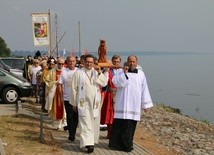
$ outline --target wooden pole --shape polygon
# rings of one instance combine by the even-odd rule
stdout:
[[[43,126],[44,116],[43,118],[43,114],[41,111],[40,116],[40,142],[43,143],[44,143],[44,139]]]
[[[81,40],[80,27],[80,21],[78,21],[78,25],[79,33],[79,58],[82,54],[81,49]]]
[[[52,57],[53,57],[52,43],[52,38],[51,25],[51,17],[50,8],[49,10],[49,14],[48,12],[49,16],[49,56]]]
[[[56,47],[57,57],[59,57],[59,53],[58,44],[58,29],[57,31],[58,27],[57,18],[57,14],[55,12],[55,19],[56,33]]]

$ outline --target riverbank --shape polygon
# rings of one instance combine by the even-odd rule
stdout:
[[[202,122],[197,121],[189,117],[179,114],[179,109],[174,109],[160,105],[155,105],[154,107],[145,113],[143,112],[141,121],[138,123],[135,134],[134,141],[140,147],[144,148],[150,152],[155,155],[214,155],[214,126],[206,124]],[[27,118],[30,119],[28,123],[24,122],[24,118],[20,118],[20,120],[16,117],[11,117],[13,123],[9,123],[8,124],[9,120],[3,120],[7,122],[7,126],[0,126],[0,128],[9,128],[4,130],[7,132],[2,132],[2,136],[0,133],[3,142],[9,144],[4,148],[8,151],[12,151],[15,149],[10,149],[12,146],[16,147],[17,151],[21,154],[23,148],[25,148],[26,144],[30,143],[35,146],[29,149],[38,154],[37,151],[41,154],[42,150],[34,149],[35,148],[41,147],[41,143],[39,143],[39,120],[35,119],[31,120],[31,117]],[[34,113],[38,113],[38,112],[41,107],[37,105],[33,102],[23,103],[22,106],[27,110],[29,110]],[[54,150],[56,154],[56,148],[58,148],[58,154],[60,154],[60,148],[56,142],[52,147],[48,145],[43,145],[46,155],[50,150],[49,154]],[[4,106],[8,108],[6,110],[1,105],[1,110],[14,114],[16,106],[12,105],[8,109],[9,104]],[[12,131],[17,134],[24,133],[24,135],[20,136],[14,136],[19,138],[14,138]],[[49,134],[51,131],[51,129],[45,128],[49,136],[44,137],[54,138]],[[34,129],[36,131],[31,131],[29,130],[29,126],[35,126],[30,129]],[[15,125],[20,125],[23,127],[18,127]],[[30,134],[26,134],[28,130]],[[31,137],[30,139],[24,136]],[[34,137],[32,141],[32,144],[31,141],[32,137]],[[0,131],[4,131],[3,129]]]
[[[136,133],[135,139],[136,139],[138,143],[155,154],[160,155],[162,153],[158,153],[158,150],[163,149],[167,150],[172,151],[177,154],[192,155],[214,155],[214,126],[195,120],[187,116],[182,115],[175,112],[179,112],[179,109],[175,109],[161,105],[156,105],[147,112],[143,112],[141,121],[138,124],[138,128],[142,128],[142,132]],[[168,154],[166,152],[162,154]]]

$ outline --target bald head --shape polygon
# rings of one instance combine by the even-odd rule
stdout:
[[[127,61],[128,67],[132,70],[136,69],[138,63],[137,58],[135,55],[130,55],[129,57],[128,55]]]
[[[75,57],[70,55],[68,56],[67,56],[66,60],[75,59],[77,58]]]
[[[73,56],[68,56],[66,60],[68,67],[70,70],[74,70],[76,65],[76,58]]]
[[[57,64],[59,62],[60,63],[64,63],[65,61],[65,59],[63,57],[59,57],[57,60]]]
[[[137,57],[134,55],[130,55],[129,57],[128,55],[127,61],[129,61],[129,59],[136,59],[136,61],[138,61]]]

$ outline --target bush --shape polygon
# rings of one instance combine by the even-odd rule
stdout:
[[[11,51],[10,50],[7,46],[7,45],[4,40],[4,38],[3,40],[0,36],[0,57],[6,57],[10,56]]]

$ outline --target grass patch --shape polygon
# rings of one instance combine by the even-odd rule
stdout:
[[[207,120],[200,120],[204,123],[210,125],[210,122]]]
[[[161,107],[162,107],[164,111],[169,112],[180,114],[182,115],[181,112],[181,110],[177,108],[174,108],[170,106],[165,105],[162,103],[158,104],[157,105]],[[200,119],[196,118],[193,116],[184,115],[187,117],[190,117],[195,120],[203,123],[208,125],[212,125],[211,124],[208,120],[204,119]]]
[[[181,110],[177,108],[174,108],[170,106],[164,105],[162,102],[161,104],[157,104],[159,105],[167,112],[178,113],[176,114],[181,114]]]
[[[0,137],[4,143],[8,144],[4,147],[4,148],[7,155],[14,154],[20,154],[24,155],[33,154],[51,154],[60,155],[61,151],[60,144],[55,141],[52,136],[51,132],[48,128],[44,126],[44,143],[40,143],[40,136],[39,138],[40,130],[40,124],[39,120],[23,115],[16,115],[12,116],[1,116],[0,119]]]

